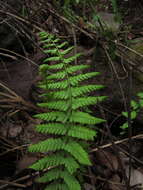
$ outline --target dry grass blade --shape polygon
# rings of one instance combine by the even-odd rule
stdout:
[[[7,108],[16,108],[18,105],[18,109],[21,109],[22,110],[26,108],[31,108],[37,111],[42,111],[33,104],[32,103],[25,100],[20,96],[18,95],[13,91],[6,86],[4,84],[0,83],[0,86],[4,92],[0,92],[0,107]],[[19,107],[20,105],[21,107],[21,108]]]
[[[8,50],[9,49],[0,48],[0,50],[7,52],[5,53],[0,53],[0,56],[2,54],[3,55],[11,58],[15,60],[17,60],[17,58],[21,58],[28,62],[29,62],[34,65],[38,66],[38,64],[37,64],[33,61],[30,59],[15,52]],[[14,55],[11,55],[12,54]]]

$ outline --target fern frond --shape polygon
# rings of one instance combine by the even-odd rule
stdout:
[[[61,57],[57,56],[53,57],[50,57],[45,59],[44,62],[56,61],[60,61],[61,59]]]
[[[49,66],[46,64],[42,64],[39,69],[41,74],[46,71],[48,70]]]
[[[59,49],[60,49],[68,45],[68,41],[67,43],[66,41],[56,46],[58,50]]]
[[[54,36],[51,36],[51,39],[50,37],[47,39],[41,41],[41,43],[50,43],[51,42],[55,44],[56,43],[60,41],[60,39],[55,39],[54,41]]]
[[[64,67],[64,64],[62,63],[58,63],[60,64],[48,65],[48,67],[46,68],[51,69],[58,69],[56,70],[61,69]]]
[[[41,124],[36,126],[36,130],[41,133],[45,133],[59,135],[64,135],[67,133],[67,134],[67,135],[72,137],[81,139],[86,140],[93,140],[96,135],[96,131],[93,130],[83,126],[75,125],[77,126],[68,124],[67,126],[65,124],[57,123],[49,123],[47,124]],[[68,132],[68,133],[67,132],[67,128],[69,129]]]
[[[49,50],[44,50],[44,53],[46,53],[49,54],[47,53],[52,54],[57,54],[58,52],[58,50],[56,49],[47,49]]]
[[[65,119],[66,115],[66,113],[62,112],[60,112],[56,111],[58,112],[54,111],[56,112],[52,112],[46,113],[37,114],[33,117],[37,118],[47,121],[63,121]]]
[[[70,190],[81,190],[81,187],[79,183],[76,178],[72,175],[68,175],[70,174],[66,171],[65,170],[62,174],[62,176],[69,189]]]
[[[61,55],[63,56],[71,52],[71,50],[75,47],[70,47],[65,50],[60,52]]]
[[[84,81],[82,80],[86,80],[98,75],[100,73],[98,72],[90,72],[92,73],[80,74],[76,76],[69,77],[70,82],[72,86],[75,86],[79,84],[77,83]]]
[[[47,40],[49,36],[49,34],[48,33],[41,31],[43,32],[39,32],[40,41],[41,40],[46,38]],[[52,33],[51,36],[53,36]]]
[[[68,188],[69,187],[65,184],[61,184],[63,183],[59,184],[57,181],[57,183],[53,183],[49,185],[44,189],[47,190],[67,190]]]
[[[98,118],[95,117],[90,115],[90,114],[83,112],[78,111],[74,111],[69,119],[70,122],[72,122],[84,124],[92,124],[90,125],[98,124],[104,122],[105,122],[105,120]],[[35,117],[46,121],[58,121],[62,122],[66,117],[66,113],[62,112],[52,112],[48,113],[44,113],[35,115]]]
[[[48,173],[46,173],[41,177],[40,177],[36,180],[41,183],[51,182],[52,180],[56,181],[54,180],[61,178],[62,172],[63,171],[61,171],[57,168],[53,168],[55,169],[50,169],[52,170],[48,171]]]
[[[60,72],[57,73],[53,74],[52,74],[47,77],[47,80],[54,79],[61,79],[65,78],[66,74],[66,72],[64,71]]]
[[[67,69],[67,73],[71,74],[78,71],[89,68],[89,66],[87,65],[76,65],[74,66],[69,66]]]
[[[83,86],[75,87],[71,88],[73,98],[74,97],[76,97],[81,96],[87,93],[89,93],[95,90],[98,90],[104,88],[104,86],[102,85],[85,85],[87,86]]]
[[[67,131],[67,130],[63,124],[59,123],[50,123],[46,124],[40,124],[36,126],[36,130],[41,133],[46,133],[58,135],[64,135]]]
[[[72,62],[77,59],[77,58],[81,56],[81,54],[79,53],[75,55],[68,58],[66,58],[62,61],[66,64],[68,64]]]
[[[66,90],[61,90],[63,91],[59,91],[48,93],[51,94],[54,99],[60,99],[65,100],[69,98],[69,95]]]
[[[51,151],[64,150],[68,152],[77,160],[78,160],[79,163],[87,165],[91,165],[91,163],[88,157],[88,156],[87,152],[83,149],[79,143],[73,142],[73,141],[68,143],[64,143],[64,141],[59,138],[55,139],[51,138],[46,140],[30,146],[29,149],[30,152],[46,152]]]
[[[101,96],[99,97],[87,97],[83,98],[85,97],[81,98],[77,98],[73,100],[72,108],[73,110],[77,109],[81,107],[92,105],[94,104],[94,105],[102,101],[107,97],[105,96]]]
[[[80,126],[76,125],[78,126],[70,126],[70,128],[68,132],[68,136],[71,136],[72,137],[81,139],[86,140],[94,140],[94,138],[96,135],[96,131],[88,128],[86,127]]]
[[[90,115],[90,114],[84,112],[76,111],[74,112],[73,112],[69,120],[71,122],[75,122],[83,124],[89,124],[93,125],[98,124],[104,122],[105,122],[105,120],[98,118],[95,117]]]
[[[64,156],[63,161],[63,162],[65,166],[65,167],[70,174],[74,174],[77,170],[78,168],[79,170],[80,166],[77,162],[78,161],[74,161],[76,160],[72,157],[71,156],[67,157],[65,158]]]
[[[102,85],[89,85],[85,86],[77,87],[72,87],[71,89],[72,97],[76,97],[81,96],[87,93],[89,93],[95,90],[98,90],[104,88],[104,86]],[[62,91],[58,91],[50,93],[48,94],[51,94],[54,99],[61,99],[65,100],[65,99],[69,98],[69,93],[68,95],[67,91],[63,90]]]
[[[29,152],[38,152],[45,153],[46,156],[33,164],[30,168],[37,170],[42,170],[47,169],[44,175],[37,180],[40,182],[49,182],[45,190],[81,190],[81,187],[76,177],[77,168],[78,170],[82,164],[86,166],[91,165],[87,150],[84,148],[89,144],[85,142],[88,140],[94,140],[97,131],[92,128],[97,124],[104,122],[105,120],[95,117],[88,113],[84,112],[84,111],[87,106],[94,105],[106,98],[105,96],[101,96],[93,97],[86,94],[104,87],[101,85],[91,85],[89,84],[80,86],[80,83],[86,80],[96,76],[100,73],[96,72],[87,72],[81,73],[82,70],[87,69],[90,65],[73,65],[75,60],[82,54],[76,54],[71,57],[69,53],[73,50],[73,47],[69,47],[67,42],[61,42],[61,40],[53,35],[41,31],[40,37],[44,52],[49,56],[44,60],[44,64],[40,66],[40,75],[42,75],[43,80],[39,83],[39,87],[43,88],[45,91],[42,95],[44,98],[43,102],[38,104],[39,107],[48,108],[46,113],[42,113],[35,115],[35,118],[39,118],[45,122],[36,126],[36,130],[41,133],[47,134],[51,134],[51,137],[36,144],[31,145],[29,148]]]
[[[77,160],[78,160],[79,163],[86,165],[91,165],[91,162],[90,161],[87,153],[82,147],[79,143],[72,141],[68,143],[67,143],[65,147],[64,146],[64,150],[67,150],[65,151],[70,152],[73,157]]]
[[[63,101],[56,101],[58,102],[53,101],[52,102],[46,103],[39,103],[38,105],[41,107],[45,107],[50,109],[54,109],[60,111],[66,111],[67,110],[69,106],[67,102]]]
[[[38,181],[42,183],[49,181],[49,182],[53,180],[61,178],[63,179],[65,183],[68,187],[69,190],[81,190],[81,187],[79,183],[75,177],[71,175],[66,171],[60,171],[56,169],[54,169],[50,171],[44,175],[45,176],[40,177]]]
[[[39,41],[42,43],[47,43],[47,44],[51,43],[51,40],[52,42],[55,38],[55,36],[51,34],[45,33],[45,35],[42,31],[42,34],[41,32],[39,36],[41,40]],[[57,39],[58,39],[58,38],[57,37]]]
[[[54,155],[50,155],[43,158],[39,160],[31,166],[29,167],[36,170],[40,170],[47,169],[50,167],[56,166],[60,166],[64,165],[67,170],[70,174],[72,174],[80,167],[78,163],[75,160],[75,159],[70,156],[65,155],[60,152],[61,153],[55,153]]]
[[[36,144],[34,144],[29,147],[29,151],[32,152],[46,152],[51,151],[62,150],[64,149],[66,144],[65,145],[64,141],[59,138],[55,139],[53,138],[49,138],[49,139],[42,141]]]
[[[55,88],[55,90],[58,89],[63,89],[67,88],[67,87],[69,84],[67,80],[62,81],[57,82],[53,83],[55,82],[47,84],[48,89],[54,90]]]
[[[54,43],[50,43],[50,44],[43,45],[43,49],[54,48],[55,48],[55,44]]]
[[[43,48],[46,49],[51,48],[51,47],[55,48],[55,43],[52,42],[52,43],[44,45]],[[59,45],[56,45],[57,48],[55,49],[59,49],[63,48],[68,45],[68,42],[64,42]]]

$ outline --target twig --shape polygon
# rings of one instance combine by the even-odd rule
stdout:
[[[25,185],[14,182],[10,182],[5,180],[0,180],[0,183],[2,183],[6,185],[12,185],[13,186],[25,188],[27,186]],[[1,190],[2,185],[0,188]]]
[[[90,39],[94,40],[95,39],[94,36],[93,37],[90,33],[83,29],[79,27],[75,24],[71,22],[66,18],[62,16],[55,11],[50,8],[52,7],[49,8],[48,6],[48,11],[58,17],[65,22],[69,24],[73,27],[78,30],[82,33],[89,37]],[[49,6],[48,2],[47,5]]]
[[[91,150],[90,153],[98,151],[98,150],[108,148],[112,146],[112,143],[109,143],[98,147]],[[120,144],[126,142],[130,139],[128,138],[125,139],[116,141],[114,141],[114,144],[117,144],[115,145]],[[137,135],[130,138],[132,139],[136,139],[143,138],[143,134],[139,134],[141,135]]]
[[[26,145],[17,146],[13,148],[7,150],[7,151],[0,153],[0,156],[2,156],[8,153],[22,148],[25,147],[29,146],[29,144],[24,144]]]
[[[9,183],[14,183],[15,183],[23,181],[29,179],[30,177],[34,177],[38,175],[39,175],[39,171],[36,172],[29,175],[24,176],[15,180]],[[0,188],[1,189],[2,189],[8,186],[8,185],[12,185],[10,184],[6,183],[8,184],[1,185]],[[55,167],[50,167],[48,168],[43,170],[43,172],[45,172]],[[27,187],[27,186],[26,185],[26,187]]]
[[[143,55],[140,53],[131,48],[129,48],[129,47],[124,45],[124,44],[118,42],[114,42],[115,44],[120,46],[124,48],[137,55],[141,57],[142,59],[143,57]]]

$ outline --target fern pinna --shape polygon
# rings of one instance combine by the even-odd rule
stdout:
[[[88,113],[84,112],[84,108],[90,105],[94,105],[98,102],[102,101],[106,97],[96,97],[85,95],[89,92],[100,89],[104,86],[91,84],[83,85],[83,81],[89,79],[98,75],[98,72],[81,73],[81,70],[88,68],[88,65],[76,65],[72,64],[74,60],[78,58],[81,54],[77,54],[73,56],[68,56],[68,55],[74,47],[67,48],[67,43],[61,41],[50,34],[41,31],[40,36],[41,42],[43,45],[44,52],[51,56],[44,60],[44,64],[40,65],[40,72],[43,77],[43,79],[39,86],[45,90],[44,97],[45,102],[37,104],[41,107],[47,108],[48,112],[37,114],[35,117],[43,120],[43,124],[36,125],[36,130],[41,133],[51,134],[53,136],[29,147],[29,152],[40,152],[45,153],[46,156],[35,163],[30,167],[39,171],[49,168],[50,169],[37,180],[42,183],[46,182],[48,184],[45,190],[80,190],[81,186],[77,178],[77,170],[83,165],[92,165],[85,147],[85,146],[89,140],[93,140],[96,135],[96,130],[92,127],[104,121],[91,115]]]

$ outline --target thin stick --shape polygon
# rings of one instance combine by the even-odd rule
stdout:
[[[25,185],[14,182],[10,182],[5,180],[0,180],[0,183],[2,183],[6,185],[8,185],[6,184],[10,185],[18,187],[22,187],[25,188],[27,186]],[[1,190],[1,186],[0,188]]]
[[[108,148],[112,146],[113,144],[111,143],[109,143],[98,147],[91,150],[90,153],[98,151],[98,150]],[[116,145],[119,144],[126,142],[130,139],[128,138],[125,139],[116,141],[114,141],[114,145],[115,143]],[[139,134],[141,135],[137,135],[130,138],[132,139],[136,139],[143,138],[143,134]]]

